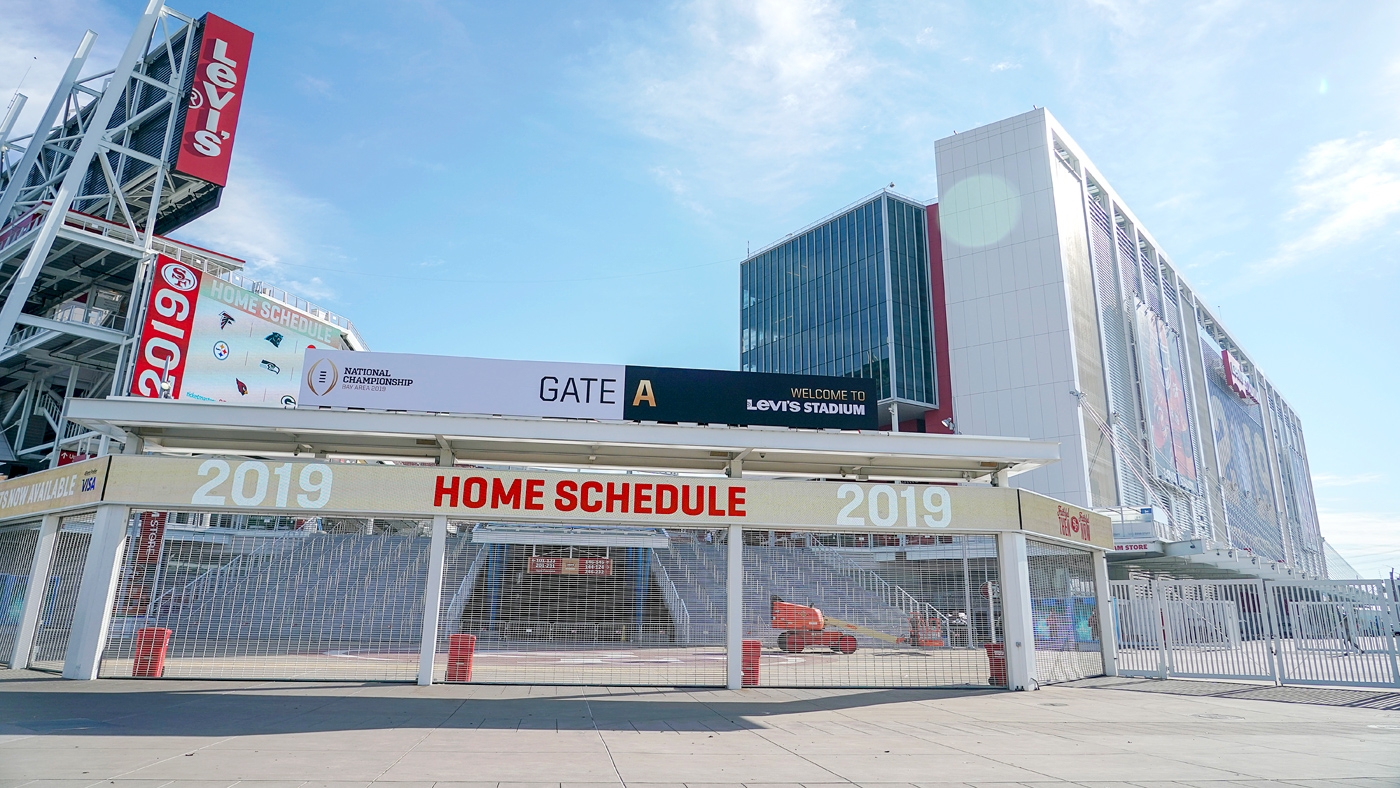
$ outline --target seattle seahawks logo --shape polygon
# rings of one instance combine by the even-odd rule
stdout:
[[[277,364],[265,359],[260,362],[263,367],[274,374],[280,374],[280,368]]]

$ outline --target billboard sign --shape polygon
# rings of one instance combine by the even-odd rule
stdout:
[[[298,400],[302,406],[499,415],[850,429],[877,429],[878,423],[876,381],[864,379],[631,366],[526,361],[384,353],[308,350]]]
[[[1228,350],[1221,350],[1225,380],[1228,388],[1241,398],[1253,403],[1258,403],[1259,400],[1252,383],[1245,373],[1241,364]]]
[[[175,167],[177,171],[222,187],[226,185],[230,160],[246,77],[253,34],[209,12],[202,18],[202,40],[190,90],[182,137]]]
[[[803,428],[878,429],[878,386],[876,380],[868,379],[707,370],[628,366],[624,419],[633,420],[779,426]]]
[[[1159,478],[1192,491],[1197,488],[1197,474],[1190,431],[1190,418],[1186,398],[1184,368],[1179,335],[1145,304],[1137,302],[1136,319],[1142,388],[1150,439],[1150,454],[1154,470]]]
[[[198,294],[203,274],[198,270],[164,255],[157,255],[153,279],[148,296],[132,381],[131,394],[151,398],[180,398]]]
[[[277,512],[298,518],[323,515],[428,517],[441,514],[473,521],[716,528],[733,524],[753,529],[867,533],[876,532],[933,535],[957,531],[1022,530],[1061,542],[1112,550],[1112,528],[1107,516],[1014,488],[847,482],[819,482],[630,474],[574,473],[340,463],[115,455],[103,499],[136,507]],[[1068,517],[1070,534],[1066,535],[1061,508]]]
[[[78,506],[99,503],[102,499],[110,458],[103,457],[0,481],[0,520]]]
[[[168,380],[170,399],[284,406],[295,406],[305,350],[312,348],[341,348],[344,342],[339,329],[299,311],[162,255],[157,258],[156,271],[147,306],[130,394],[161,399],[161,383]]]

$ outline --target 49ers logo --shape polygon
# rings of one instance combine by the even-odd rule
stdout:
[[[151,398],[178,398],[193,324],[197,293],[200,283],[200,272],[161,254],[157,259],[158,276],[152,284],[136,359],[131,394]]]

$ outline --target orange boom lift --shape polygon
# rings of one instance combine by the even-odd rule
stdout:
[[[800,653],[807,647],[826,647],[836,653],[850,654],[856,651],[858,644],[852,632],[891,643],[930,647],[941,647],[946,645],[939,622],[920,615],[910,616],[910,634],[906,637],[897,637],[823,614],[819,608],[787,602],[775,595],[771,597],[771,614],[772,628],[781,630],[777,639],[779,649],[785,652]],[[829,630],[828,625],[847,631]]]

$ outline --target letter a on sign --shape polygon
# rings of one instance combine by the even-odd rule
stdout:
[[[639,406],[642,402],[646,402],[652,407],[656,407],[656,402],[652,387],[651,381],[644,379],[639,382],[632,404],[633,407]]]

